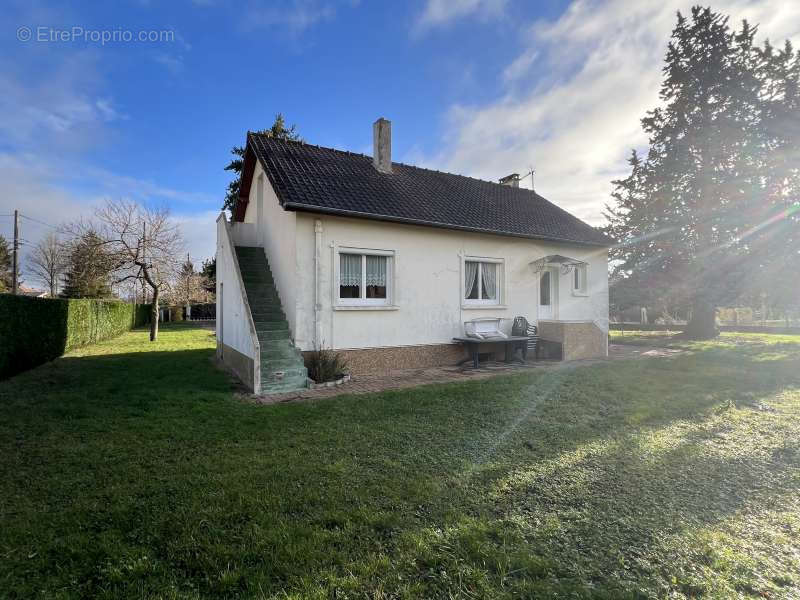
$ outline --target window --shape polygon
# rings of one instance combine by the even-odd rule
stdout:
[[[464,263],[464,304],[481,304],[496,305],[500,304],[500,284],[502,261],[481,261],[466,259]]]
[[[587,270],[586,265],[576,265],[573,270],[573,284],[572,288],[573,294],[579,295],[583,295],[587,293]]]
[[[551,303],[551,272],[548,270],[544,270],[540,276],[540,306],[549,306]]]
[[[370,254],[346,250],[339,250],[339,268],[338,299],[340,305],[388,305],[390,298],[391,270],[392,253]]]

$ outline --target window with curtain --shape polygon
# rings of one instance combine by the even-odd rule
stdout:
[[[466,304],[499,304],[500,294],[499,295],[500,286],[499,273],[502,263],[471,260],[464,260],[464,299]]]
[[[339,252],[339,301],[344,304],[388,304],[389,297],[391,255],[376,255],[346,252]]]

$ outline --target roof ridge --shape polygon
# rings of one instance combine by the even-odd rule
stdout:
[[[506,185],[469,176],[393,161],[394,175],[382,176],[373,166],[372,158],[364,154],[297,141],[279,139],[248,131],[247,144],[249,155],[260,162],[284,210],[297,210],[398,222],[548,240],[556,242],[609,246],[612,240],[564,208],[547,200],[534,190]],[[250,183],[243,174],[244,201],[237,205],[237,220],[243,220]]]
[[[495,181],[483,179],[468,175],[424,167],[396,161],[392,161],[392,165],[396,165],[404,167],[423,171],[439,173],[462,178],[474,181],[500,186],[511,189],[517,189],[528,192],[532,192],[534,196],[541,198],[535,191],[527,188],[514,188]],[[367,158],[372,158],[372,156],[362,153],[314,144],[308,142],[271,137],[265,134],[248,130],[248,135],[258,136],[266,138],[273,142],[305,146],[330,151],[341,154],[360,156]]]
[[[248,131],[248,135],[264,137],[274,142],[297,145],[316,148],[323,150],[327,150],[342,154],[370,157],[362,153],[355,152],[314,144],[299,140],[291,140],[280,138],[271,137],[263,133]]]

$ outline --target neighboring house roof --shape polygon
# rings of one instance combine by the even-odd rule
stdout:
[[[27,287],[27,286],[20,284],[18,288],[19,295],[41,298],[46,297],[48,293],[45,291]]]
[[[530,190],[392,162],[392,173],[381,173],[374,167],[372,157],[303,143],[275,139],[262,134],[248,132],[239,201],[234,211],[234,220],[244,220],[256,158],[260,161],[284,209],[355,217],[504,235],[609,247],[612,242],[597,230]]]

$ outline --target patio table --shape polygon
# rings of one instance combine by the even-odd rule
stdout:
[[[469,352],[473,363],[473,367],[477,369],[479,366],[479,353],[478,351],[480,344],[491,343],[495,344],[502,343],[505,345],[505,362],[512,362],[512,350],[516,344],[521,344],[523,352],[523,360],[527,359],[527,347],[528,337],[524,336],[510,336],[508,337],[490,337],[482,339],[471,337],[454,337],[453,341],[464,344]],[[467,358],[458,364],[462,364],[471,359]]]

